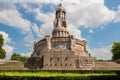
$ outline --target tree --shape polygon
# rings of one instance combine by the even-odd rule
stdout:
[[[20,55],[15,53],[14,52],[12,56],[11,54],[11,60],[15,60],[19,61],[19,59]]]
[[[112,51],[113,57],[112,55],[112,60],[120,59],[120,42],[114,42],[112,46],[111,53]]]
[[[23,61],[23,62],[27,60],[27,57],[19,55],[20,54],[13,53],[12,57],[11,55],[11,60]]]
[[[6,57],[6,53],[5,50],[0,47],[0,59],[4,59]]]
[[[0,34],[0,47],[2,47],[4,43],[4,40],[2,34]]]
[[[4,59],[6,56],[6,52],[2,47],[4,43],[4,40],[2,34],[0,34],[0,59]]]

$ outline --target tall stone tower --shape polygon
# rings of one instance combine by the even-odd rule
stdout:
[[[69,32],[67,28],[66,19],[66,11],[64,7],[60,4],[56,11],[55,15],[55,19],[53,23],[54,27],[53,32],[52,30],[52,35],[48,35],[43,39],[34,43],[34,49],[33,53],[26,63],[25,62],[25,67],[27,67],[31,69],[46,69],[61,70],[65,70],[82,69],[90,69],[94,66],[94,62],[92,58],[88,53],[87,49],[86,48],[87,42],[84,40],[78,39],[74,37],[75,36],[69,34]]]
[[[69,36],[69,32],[67,28],[66,21],[66,12],[65,8],[62,7],[62,5],[61,3],[56,11],[56,16],[54,22],[54,29],[52,35],[54,37],[68,37]]]

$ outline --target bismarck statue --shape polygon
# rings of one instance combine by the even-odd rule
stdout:
[[[86,51],[86,46],[87,42],[84,40],[78,39],[74,37],[75,36],[69,34],[69,32],[67,28],[66,19],[66,11],[64,7],[60,4],[56,11],[55,15],[55,19],[53,23],[54,24],[54,28],[52,32],[52,35],[49,35],[45,36],[45,38],[39,41],[35,42],[34,43],[34,49],[33,53],[30,58],[29,58],[25,64],[25,67],[27,67],[31,69],[42,69],[59,70],[65,70],[82,69],[90,69],[94,66],[94,62],[91,56],[89,55],[87,49]]]

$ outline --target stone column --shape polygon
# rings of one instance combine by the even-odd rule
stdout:
[[[64,33],[66,38],[67,33],[66,35],[66,31]]]
[[[62,32],[60,30],[60,37],[62,37]]]
[[[47,46],[47,50],[50,50],[51,48],[51,40],[50,42],[51,36],[47,36],[45,37],[47,44],[46,42]]]
[[[84,43],[84,51],[88,52],[86,48],[87,48],[87,44],[86,46],[87,42],[84,40],[81,41]]]
[[[61,26],[61,23],[59,18],[58,21],[58,27]]]
[[[60,11],[60,17],[62,20],[62,11]]]
[[[72,34],[70,37],[70,48],[73,52],[75,49],[75,43],[74,36]]]

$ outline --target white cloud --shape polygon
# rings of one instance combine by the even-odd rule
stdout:
[[[67,17],[69,24],[68,22],[68,27],[70,31],[70,33],[78,37],[79,38],[81,38],[81,32],[78,27],[83,26],[88,28],[91,27],[91,28],[98,27],[103,24],[105,24],[113,20],[115,14],[114,11],[109,10],[104,4],[104,0],[75,0],[81,2],[78,4],[71,4],[72,2],[72,0],[70,0],[68,3],[70,4],[66,4],[66,0],[63,1],[63,7],[64,5],[67,11]],[[25,5],[25,7],[28,12],[31,12],[35,14],[35,16],[36,20],[37,20],[43,23],[41,26],[41,27],[36,26],[38,25],[33,25],[32,30],[33,28],[33,30],[36,34],[37,36],[42,38],[46,35],[51,34],[53,28],[53,24],[52,23],[54,19],[55,15],[55,12],[49,12],[45,13],[41,12],[41,8],[34,8],[29,5]],[[89,30],[91,34],[92,32],[93,34],[93,30]],[[39,2],[38,4],[40,4]]]
[[[29,30],[30,22],[25,19],[23,19],[21,18],[19,13],[17,12],[19,11],[13,10],[3,10],[5,11],[1,11],[0,14],[0,23],[2,23],[10,26],[13,27],[21,29],[26,32],[30,31]]]
[[[52,33],[53,27],[53,22],[55,18],[55,12],[51,13],[51,12],[46,13],[42,13],[40,9],[38,8],[34,8],[36,9],[31,10],[33,14],[34,12],[35,16],[36,20],[37,20],[43,23],[41,26],[42,27],[39,27],[35,24],[33,24],[32,28],[34,32],[35,32],[37,36],[42,38],[46,35],[50,35]],[[81,38],[81,32],[77,27],[70,23],[68,23],[68,28],[70,32],[70,34],[74,35],[78,38]],[[27,8],[25,9],[29,9],[29,10],[31,9]]]
[[[111,47],[109,46],[105,46],[107,47],[94,48],[90,49],[90,54],[91,52],[92,57],[96,57],[97,59],[110,60],[111,60],[112,55],[111,51]]]
[[[33,32],[29,32],[25,38],[24,36],[24,41],[27,43],[23,45],[27,46],[26,47],[30,48],[30,51],[33,46],[34,41],[34,37],[32,33]]]
[[[32,53],[32,51],[25,53],[20,53],[20,55],[28,57],[30,57]]]
[[[43,23],[39,28],[36,24],[33,24],[32,28],[34,32],[35,32],[37,36],[42,38],[46,35],[50,35],[52,33],[53,27],[53,22],[55,18],[55,12],[49,12],[45,13],[41,12],[41,9],[37,8],[31,8],[30,5],[25,5],[24,3],[25,7],[24,7],[28,13],[29,12],[36,14],[35,15],[35,19]],[[74,25],[68,22],[68,28],[71,34],[76,36],[77,38],[81,38],[81,31]]]
[[[51,3],[51,2],[55,3],[59,2],[60,3],[61,1],[66,8],[67,12],[67,15],[68,13],[67,17],[71,23],[72,24],[77,27],[82,26],[89,27],[93,27],[91,28],[97,27],[103,24],[105,24],[112,21],[113,20],[115,16],[115,12],[111,10],[108,9],[104,4],[104,0],[73,0],[75,1],[71,0],[61,0],[63,1],[59,0],[42,0],[44,1],[36,0],[32,1],[28,0],[17,0],[17,1],[16,0],[11,0],[14,2],[14,1],[21,3],[19,2],[24,3],[23,7],[28,9],[26,10],[29,11],[36,13],[36,19],[42,21],[40,22],[46,23],[50,21],[53,21],[54,17],[53,18],[54,14],[52,13],[47,13],[49,14],[43,13],[41,12],[39,8],[33,9],[31,4],[31,6],[24,2],[32,2],[30,3],[38,2],[42,2],[40,3],[36,3],[38,4],[47,3]],[[30,21],[27,20],[22,18],[20,13],[17,11],[15,6],[11,5],[9,5],[5,4],[4,7],[7,9],[5,10],[4,10],[0,12],[2,16],[0,16],[0,22],[1,22],[5,24],[9,24],[11,26],[22,29],[23,30],[28,31],[30,30],[29,26],[31,25]],[[8,10],[7,8],[10,6],[12,9],[13,10]],[[76,4],[71,4],[74,3]],[[5,0],[7,1],[9,0]],[[14,3],[12,3],[10,3],[12,4]],[[12,21],[11,19],[12,17]],[[12,15],[14,16],[11,16]]]
[[[120,4],[118,7],[118,12],[117,10],[116,15],[114,21],[115,22],[120,22]]]
[[[71,0],[68,1],[68,4],[66,1],[68,0],[63,0],[62,2],[65,7],[67,11],[67,17],[69,24],[68,22],[68,27],[70,31],[71,34],[77,35],[77,37],[81,38],[81,32],[78,27],[83,26],[87,28],[92,28],[101,27],[99,26],[110,22],[114,19],[115,15],[115,12],[111,10],[108,9],[104,4],[104,0],[76,0],[76,3],[77,2],[81,2],[78,4],[79,3],[72,4],[74,1],[75,3],[75,1]],[[35,26],[33,26],[33,28],[37,36],[40,37],[40,36],[42,37],[46,35],[51,34],[53,28],[53,24],[52,23],[54,19],[55,15],[55,12],[50,13],[52,12],[43,13],[41,10],[41,8],[34,8],[30,5],[26,4],[24,4],[24,7],[26,10],[27,11],[35,14],[36,21],[37,20],[43,23],[41,27]],[[51,3],[48,1],[53,1],[54,3],[54,0],[48,0],[45,2]],[[40,30],[35,30],[35,29],[39,29]],[[93,32],[91,29],[90,32]],[[59,1],[61,0],[56,0]],[[73,32],[74,29],[74,34]],[[38,4],[40,4],[39,2]]]
[[[115,15],[115,12],[111,10],[108,9],[104,4],[104,0],[75,0],[81,2],[78,4],[71,4],[73,0],[70,0],[68,3],[70,4],[66,4],[66,0],[63,1],[63,7],[64,5],[67,11],[67,17],[69,24],[68,22],[68,27],[70,31],[70,33],[80,38],[81,38],[81,32],[78,27],[83,26],[87,28],[92,28],[101,27],[99,26],[110,22],[114,19]],[[26,8],[28,12],[31,12],[35,14],[35,16],[36,20],[37,20],[43,23],[41,27],[35,26],[33,28],[37,35],[37,36],[42,37],[46,35],[51,34],[53,28],[53,24],[52,23],[54,19],[55,13],[56,12],[50,13],[52,12],[45,13],[41,12],[41,9],[39,8],[34,8],[34,9],[29,5],[25,5],[25,9]],[[94,31],[90,30],[91,33],[94,33],[92,32]],[[38,30],[35,30],[36,29]]]
[[[33,31],[35,32],[37,36],[42,38],[46,35],[50,35],[52,33],[53,27],[53,22],[55,15],[54,17],[54,13],[50,12],[46,13],[40,12],[42,11],[38,8],[33,8],[33,9],[29,7],[28,9],[28,6],[30,5],[26,5],[26,7],[27,11],[35,14],[35,18],[38,22],[39,21],[43,23],[39,28],[37,25],[38,24],[33,23],[32,26]]]
[[[46,35],[51,35],[53,28],[52,23],[44,23],[41,27],[40,29],[41,37],[44,37]]]
[[[2,23],[6,25],[8,25],[15,28],[21,29],[22,31],[28,33],[26,32],[30,31],[30,25],[31,25],[30,21],[29,21],[26,19],[22,18],[22,16],[18,11],[16,8],[15,4],[8,2],[10,3],[0,2],[1,6],[0,11],[0,23]]]
[[[11,39],[10,39],[8,34],[3,31],[0,31],[0,35],[1,33],[3,35],[4,43],[5,44],[12,42],[11,41]]]
[[[65,5],[67,11],[68,17],[67,17],[70,21],[71,23],[78,27],[81,26],[83,26],[87,28],[91,27],[92,28],[99,27],[99,26],[107,23],[112,21],[113,20],[115,16],[115,12],[111,10],[108,9],[104,4],[105,3],[81,3],[79,4],[71,4]]]
[[[35,19],[43,23],[40,28],[39,30],[41,34],[41,36],[50,35],[52,31],[53,27],[53,22],[55,15],[54,17],[54,13],[48,12],[50,13],[43,13],[40,11],[41,10],[37,8],[33,10],[36,16],[35,18],[37,18]]]
[[[104,29],[104,26],[101,26],[100,29]]]
[[[9,45],[5,44],[3,47],[4,50],[5,48],[5,50],[8,55],[13,53],[13,47]]]
[[[2,23],[9,26],[9,27],[13,27],[19,29],[20,29],[20,31],[21,33],[26,35],[24,39],[26,42],[24,45],[28,47],[30,47],[30,44],[32,44],[34,40],[34,37],[31,30],[32,23],[28,20],[23,18],[22,15],[23,14],[20,14],[16,7],[16,4],[15,4],[11,2],[6,3],[4,2],[0,2],[1,5],[0,6],[1,6],[0,11],[0,23]]]
[[[36,34],[36,35],[40,37],[40,33],[39,28],[37,25],[38,24],[33,23],[32,28],[32,29]]]
[[[54,4],[58,3],[56,4],[61,3],[68,3],[66,4],[71,3],[77,3],[78,4],[82,2],[83,4],[83,2],[86,3],[94,3],[103,2],[103,0],[13,0],[10,2],[15,2],[16,3],[23,2],[21,3],[25,2],[38,3],[54,3]],[[9,2],[9,0],[5,0],[3,1]]]
[[[5,50],[7,54],[6,53],[7,58],[11,58],[9,57],[12,55],[13,51],[14,48],[10,45],[8,44],[12,42],[11,39],[8,34],[3,31],[0,31],[0,34],[2,34],[4,39],[4,41],[3,49],[5,49]]]
[[[77,27],[70,23],[68,23],[68,27],[70,34],[76,36],[78,38],[83,38],[81,36],[81,32]]]
[[[89,29],[89,33],[93,33],[95,32],[91,29]]]
[[[15,5],[14,7],[13,3],[7,2],[7,3],[4,1],[0,1],[0,11],[5,10],[3,9],[10,10],[15,9]]]
[[[51,12],[47,13],[42,13],[39,8],[37,8],[33,10],[36,15],[35,19],[36,17],[36,20],[39,20],[44,23],[47,22],[45,23],[50,22],[51,22],[51,24],[54,19],[54,15],[55,17],[54,13],[49,13]]]

